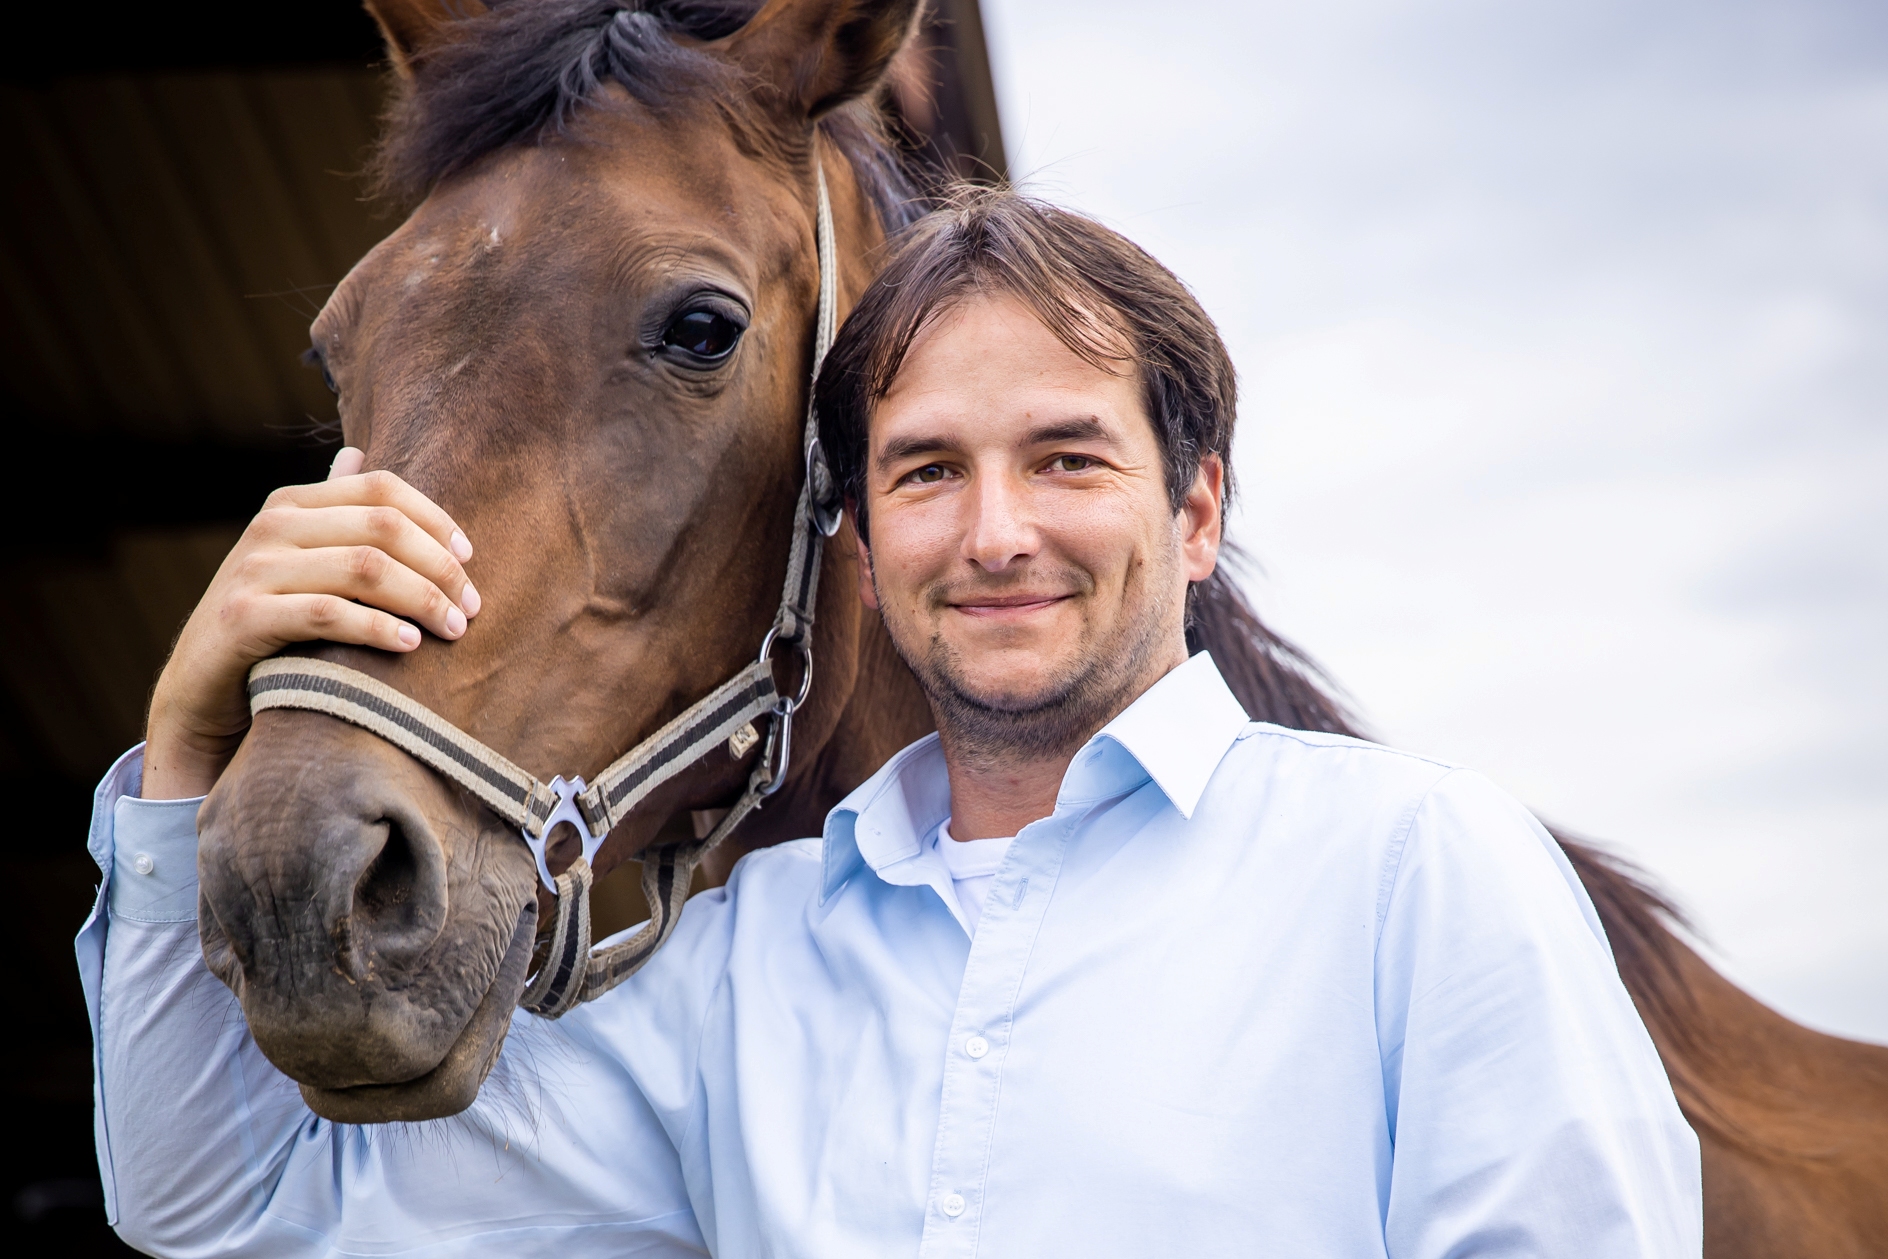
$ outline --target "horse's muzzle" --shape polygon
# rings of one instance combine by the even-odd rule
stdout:
[[[379,739],[318,713],[262,713],[207,803],[200,818],[200,925],[206,963],[238,996],[258,1046],[275,1065],[300,1083],[316,1112],[353,1122],[422,1118],[457,1112],[470,1103],[496,1055],[528,968],[537,904],[532,859],[513,833],[468,795]]]

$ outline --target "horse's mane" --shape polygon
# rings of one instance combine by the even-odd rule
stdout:
[[[1307,654],[1263,624],[1222,563],[1209,579],[1195,587],[1187,648],[1209,651],[1226,682],[1252,718],[1294,728],[1365,738],[1345,704],[1331,693],[1331,681]],[[1587,889],[1606,930],[1621,977],[1647,1021],[1681,1039],[1694,1001],[1681,970],[1681,945],[1670,926],[1684,926],[1683,916],[1627,863],[1557,829],[1549,827]]]
[[[399,203],[416,203],[436,185],[493,152],[515,144],[533,144],[564,131],[581,108],[597,104],[612,82],[649,108],[659,111],[707,93],[725,98],[740,88],[738,68],[697,46],[738,31],[761,6],[761,0],[497,0],[486,12],[459,20],[412,63],[412,76],[401,81],[369,170],[376,193]],[[820,130],[847,158],[888,233],[906,225],[928,208],[914,190],[898,148],[887,139],[877,105],[865,100],[831,112],[820,121]]]

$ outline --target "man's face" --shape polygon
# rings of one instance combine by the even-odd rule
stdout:
[[[1180,512],[1174,510],[1138,378],[1104,371],[1075,354],[1014,297],[975,297],[945,313],[919,336],[871,419],[865,483],[870,538],[862,595],[881,612],[895,643],[929,692],[946,732],[1014,748],[1018,742],[1048,752],[1084,738],[1184,657],[1184,611],[1187,583],[1210,575],[1218,553],[1221,468],[1209,457]]]

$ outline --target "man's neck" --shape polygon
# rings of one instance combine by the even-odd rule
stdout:
[[[962,841],[1013,836],[1029,823],[1053,813],[1061,782],[1076,748],[1045,757],[1004,759],[1000,764],[983,754],[971,757],[953,756],[947,736],[943,741],[951,792],[951,837]]]

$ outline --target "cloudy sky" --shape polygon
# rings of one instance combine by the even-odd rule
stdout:
[[[1587,0],[1549,4],[1463,0],[1200,0],[1184,6],[1097,0],[983,0],[1012,167],[1037,192],[1094,214],[1146,245],[1194,287],[1225,333],[1242,374],[1239,538],[1263,565],[1251,584],[1262,611],[1333,670],[1383,741],[1480,767],[1549,819],[1598,838],[1646,866],[1692,912],[1719,965],[1768,1003],[1817,1028],[1888,1042],[1888,300],[1888,9],[1876,0]]]

